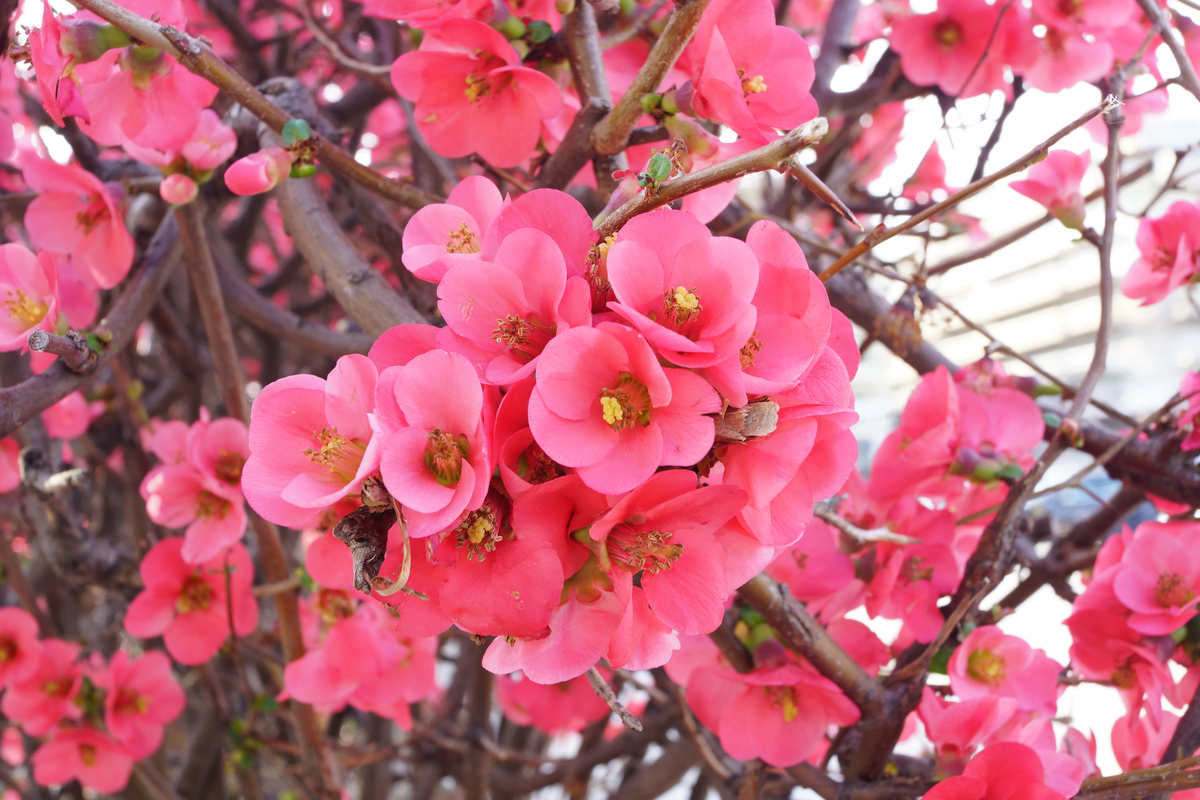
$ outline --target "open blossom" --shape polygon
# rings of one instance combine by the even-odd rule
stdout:
[[[493,182],[483,176],[469,176],[456,185],[451,191],[445,203],[430,204],[418,210],[409,220],[404,228],[402,262],[407,269],[419,278],[437,283],[452,264],[479,259],[484,234],[501,206],[503,199]]]
[[[529,421],[535,440],[552,459],[562,465],[576,468],[583,481],[598,492],[617,493],[628,491],[645,481],[659,466],[689,466],[699,461],[711,446],[716,434],[712,420],[702,415],[719,411],[720,403],[716,393],[702,378],[686,370],[661,368],[645,339],[631,329],[610,322],[591,328],[574,328],[554,338],[542,352],[537,370],[537,385],[530,398]]]
[[[35,245],[53,252],[71,256],[81,274],[100,288],[110,288],[117,285],[127,274],[133,262],[134,243],[125,225],[118,194],[95,176],[79,167],[60,165],[45,159],[32,159],[24,165],[23,175],[30,188],[39,193],[26,210],[24,221],[31,240]]]
[[[86,725],[74,728],[61,728],[31,755],[34,780],[45,786],[67,784],[76,778],[85,786],[103,794],[117,793],[125,787],[131,774],[134,760],[122,746],[95,728]]]
[[[956,770],[974,753],[978,746],[995,734],[1011,720],[1016,712],[1016,698],[987,695],[957,702],[948,701],[926,686],[917,712],[930,740],[934,743],[939,764]]]
[[[59,313],[59,301],[57,260],[51,253],[44,251],[37,256],[19,244],[2,244],[0,248],[0,351],[20,350],[26,347],[28,334],[34,330],[56,331]]]
[[[129,44],[129,38],[113,26],[71,16],[62,17],[55,13],[50,4],[44,4],[42,26],[30,32],[29,41],[30,58],[38,84],[43,107],[57,125],[63,126],[65,116],[77,116],[88,120],[88,113],[73,70],[76,66],[99,58],[109,47]]]
[[[499,676],[496,680],[496,698],[506,718],[520,725],[530,725],[551,735],[582,731],[589,724],[607,718],[610,713],[608,706],[597,694],[586,677],[581,676],[562,683],[545,685],[524,679],[515,679],[511,676]]]
[[[32,615],[22,609],[11,607],[0,608],[0,686],[6,686],[30,679],[39,666],[42,645],[38,640],[39,625]]]
[[[426,31],[418,52],[406,53],[394,62],[390,79],[402,97],[415,103],[415,116],[418,128],[435,152],[454,159],[476,153],[492,164],[504,168],[516,166],[531,154],[540,137],[541,121],[558,115],[562,96],[556,83],[541,72],[522,66],[519,54],[497,30],[472,19],[449,19]]]
[[[145,589],[130,603],[124,622],[127,633],[140,639],[162,636],[168,653],[181,664],[193,665],[205,662],[218,651],[229,635],[230,604],[234,631],[239,637],[251,634],[257,625],[258,607],[251,591],[253,580],[253,565],[245,548],[239,543],[232,544],[227,552],[201,565],[190,565],[182,559],[183,540],[178,537],[163,539],[146,553],[139,568]],[[231,594],[226,593],[226,568]]]
[[[994,626],[982,626],[974,630],[955,651],[950,658],[948,669],[952,687],[957,695],[964,700],[985,696],[1012,697],[1017,699],[1017,710],[1035,712],[1052,718],[1057,710],[1058,675],[1062,667],[1042,651],[1033,649],[1021,638],[1005,634]]]
[[[200,118],[187,143],[182,146],[180,153],[193,168],[199,170],[209,170],[214,169],[231,157],[237,148],[237,137],[234,130],[221,122],[219,116],[211,109],[206,108],[201,111]]]
[[[969,762],[961,775],[942,780],[923,796],[929,800],[1029,800],[1064,800],[1063,796],[1045,785],[1045,777],[1042,764],[1036,753],[1025,745],[1014,742],[1000,742],[986,748]]]
[[[1181,444],[1181,449],[1186,450],[1200,449],[1200,426],[1194,421],[1200,412],[1200,372],[1187,372],[1184,377],[1179,390],[1179,394],[1187,399],[1185,411],[1177,418],[1177,426],[1182,429],[1191,426],[1191,430]]]
[[[0,708],[7,718],[20,722],[26,733],[37,736],[48,734],[63,719],[79,719],[83,711],[74,701],[81,687],[82,668],[76,661],[80,648],[77,643],[48,638],[42,643],[36,668],[25,680],[11,682],[0,701]]]
[[[443,351],[434,351],[416,357],[405,366],[388,368],[380,377],[377,415],[388,432],[380,463],[384,484],[395,499],[404,506],[409,535],[418,538],[437,534],[453,524],[463,512],[478,509],[486,495],[492,471],[489,430],[484,426],[485,398],[475,370],[463,356]]]
[[[258,151],[240,159],[229,166],[225,173],[225,183],[233,193],[242,196],[259,194],[269,191],[289,176],[296,155],[281,147],[273,146]]]
[[[1030,168],[1026,179],[1012,182],[1009,187],[1041,204],[1068,228],[1079,229],[1083,224],[1085,209],[1083,196],[1080,190],[1080,184],[1090,162],[1090,152],[1079,155],[1066,150],[1053,150],[1044,159]]]
[[[1173,633],[1195,616],[1200,597],[1200,558],[1191,545],[1192,538],[1200,531],[1200,525],[1180,522],[1166,523],[1147,523],[1140,525],[1122,557],[1120,566],[1113,580],[1113,591],[1119,601],[1133,612],[1127,621],[1131,629],[1147,635],[1165,635]]]
[[[1141,299],[1143,306],[1159,302],[1173,290],[1192,281],[1197,273],[1200,252],[1200,203],[1180,200],[1172,204],[1165,215],[1156,218],[1144,217],[1140,221],[1136,241],[1141,255],[1131,266],[1122,283],[1122,293],[1133,299]]]
[[[326,379],[304,374],[286,377],[265,387],[253,401],[249,431],[250,454],[242,473],[242,490],[251,507],[265,518],[280,525],[303,529],[313,524],[325,508],[360,490],[364,480],[378,470],[383,441],[375,437],[368,416],[374,407],[378,369],[366,356],[350,355],[342,357]]]
[[[133,758],[145,758],[156,752],[162,740],[164,726],[178,717],[186,707],[186,698],[183,690],[173,675],[169,658],[160,651],[149,651],[134,660],[122,649],[114,654],[100,681],[106,691],[105,702],[105,725],[112,736],[123,745]]]
[[[1022,71],[1027,86],[1049,93],[1061,91],[1082,82],[1091,82],[1107,74],[1113,66],[1114,54],[1112,45],[1104,39],[1078,31],[1063,29],[1050,24],[1041,38],[1036,40],[1036,58]]]
[[[814,66],[808,47],[800,35],[790,28],[776,25],[774,10],[769,0],[717,0],[708,6],[688,50],[694,68],[692,103],[698,115],[728,126],[748,140],[764,143],[774,136],[772,128],[791,129],[814,117],[817,112],[816,102],[808,92],[814,77]]]

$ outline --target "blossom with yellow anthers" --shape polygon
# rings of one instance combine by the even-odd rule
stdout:
[[[472,232],[464,221],[457,231],[451,230],[448,235],[448,239],[445,248],[446,252],[451,253],[473,254],[481,252],[481,244],[474,232]]]
[[[10,289],[5,292],[7,299],[0,301],[0,306],[6,309],[9,316],[14,319],[19,320],[22,324],[33,327],[42,321],[49,309],[48,305],[32,298],[20,289],[14,290]]]

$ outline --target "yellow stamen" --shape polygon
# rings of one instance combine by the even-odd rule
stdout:
[[[22,324],[33,327],[42,321],[49,309],[47,305],[28,296],[24,291],[19,289],[14,290],[10,289],[5,292],[8,299],[0,301],[0,306],[6,308],[10,317],[19,320]]]
[[[603,417],[606,423],[615,427],[624,419],[624,414],[621,403],[615,397],[601,397],[600,399],[603,409]]]

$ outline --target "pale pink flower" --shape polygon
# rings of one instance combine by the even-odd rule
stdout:
[[[90,725],[76,728],[61,728],[31,755],[34,781],[44,786],[68,784],[76,778],[85,786],[103,794],[111,794],[121,791],[127,785],[133,766],[133,759],[123,747]]]
[[[1084,199],[1080,189],[1080,183],[1090,163],[1090,152],[1079,155],[1066,150],[1054,150],[1049,153],[1045,159],[1030,168],[1026,179],[1012,182],[1010,187],[1019,193],[1041,204],[1067,227],[1078,230],[1082,227],[1085,211]]]
[[[4,728],[3,732],[0,736],[0,759],[11,766],[15,767],[24,764],[26,760],[26,752],[24,740],[19,728],[13,724]]]
[[[244,196],[260,194],[268,191],[289,177],[295,155],[281,147],[276,146],[263,149],[240,159],[229,166],[225,173],[225,183],[234,194]]]
[[[1137,4],[1131,0],[1068,0],[1064,3],[1053,0],[1033,0],[1032,7],[1038,19],[1045,24],[1066,28],[1082,29],[1093,32],[1103,29],[1117,28],[1131,22],[1131,18],[1137,13]]]
[[[1046,786],[1042,763],[1035,752],[1027,746],[1014,742],[1001,742],[989,746],[968,763],[962,775],[942,780],[923,796],[928,800],[1030,800],[1065,800],[1060,793]]]
[[[0,248],[0,352],[26,349],[29,332],[36,330],[56,332],[59,315],[58,263],[51,253],[43,251],[37,256],[19,244],[2,244]]]
[[[180,153],[194,169],[203,171],[214,169],[231,157],[237,148],[237,136],[232,128],[222,123],[214,110],[206,108],[201,111],[200,118],[188,142],[182,146]]]
[[[0,608],[0,686],[7,686],[13,683],[29,680],[38,669],[42,644],[38,639],[39,627],[32,615],[22,609],[11,607]]]
[[[484,426],[485,410],[490,415],[475,369],[463,356],[438,350],[418,356],[403,367],[391,367],[380,376],[377,400],[379,421],[387,435],[379,467],[385,484],[394,498],[404,506],[409,535],[416,538],[437,534],[454,524],[463,512],[478,509],[486,496],[492,469],[490,449],[490,426]]]
[[[471,19],[447,19],[425,33],[419,51],[403,54],[392,66],[391,79],[401,96],[415,103],[415,116],[418,128],[435,152],[454,159],[476,153],[497,167],[507,168],[518,165],[528,157],[537,145],[542,120],[556,117],[561,105],[561,94],[556,82],[542,73],[521,65],[519,54],[499,32],[485,24]]]
[[[106,407],[103,401],[88,402],[80,392],[73,392],[44,411],[41,415],[48,437],[68,440],[78,438],[86,433],[92,420],[101,415]]]
[[[8,493],[20,486],[19,455],[20,447],[16,440],[11,437],[0,438],[0,494]],[[4,683],[1,678],[0,683]]]
[[[185,205],[193,201],[198,194],[198,188],[194,180],[188,176],[181,173],[177,173],[165,177],[159,187],[160,195],[164,201],[172,205]]]
[[[438,286],[438,306],[451,335],[439,335],[443,348],[460,352],[479,365],[487,382],[505,386],[533,374],[541,352],[557,333],[573,327],[587,327],[591,322],[589,286],[581,276],[569,277],[561,252],[552,238],[534,228],[520,229],[504,239],[492,261],[472,260],[458,262],[446,272]]]
[[[1138,527],[1132,542],[1125,551],[1113,581],[1113,591],[1121,603],[1133,612],[1128,621],[1129,626],[1140,633],[1153,636],[1172,634],[1195,616],[1197,603],[1200,603],[1200,556],[1191,545],[1192,538],[1200,528],[1199,524],[1177,522],[1173,523],[1144,523]]]
[[[408,22],[414,28],[425,29],[436,26],[443,19],[465,18],[486,21],[492,16],[494,4],[486,0],[367,0],[363,4],[363,11],[365,15]]]
[[[21,723],[25,732],[34,736],[41,736],[50,732],[64,719],[79,719],[84,711],[74,701],[81,687],[82,667],[76,661],[80,648],[78,643],[46,638],[42,643],[36,668],[24,681],[11,681],[3,696],[0,707],[6,717]]]
[[[954,692],[964,700],[987,696],[1016,698],[1018,710],[1035,712],[1051,718],[1056,714],[1059,690],[1057,678],[1062,666],[1018,637],[1005,634],[994,626],[982,626],[974,630],[955,651],[949,660],[948,671]]]
[[[208,561],[244,536],[248,520],[240,495],[234,498],[218,491],[213,481],[190,463],[169,466],[159,465],[146,474],[139,491],[146,503],[147,514],[154,523],[171,528],[186,528],[182,553],[185,562],[196,564]]]
[[[692,466],[711,448],[715,433],[712,420],[703,415],[719,411],[720,403],[715,391],[701,377],[682,369],[662,369],[645,339],[629,328],[613,323],[602,323],[594,328],[574,328],[554,338],[542,352],[537,370],[537,385],[530,398],[529,425],[539,446],[559,464],[577,468],[580,477],[593,489],[607,493],[626,492],[643,483],[659,466]]]
[[[1058,92],[1071,87],[1080,82],[1092,82],[1107,74],[1113,66],[1114,54],[1112,45],[1104,39],[1073,30],[1060,28],[1051,24],[1040,39],[1036,40],[1036,58],[1022,70],[1022,74],[1028,86],[1048,93]]]
[[[1181,201],[1172,204],[1165,215],[1156,218],[1144,217],[1140,221],[1136,240],[1141,255],[1131,266],[1122,283],[1122,293],[1129,298],[1142,300],[1142,306],[1160,302],[1173,290],[1194,280],[1197,272],[1200,251],[1200,203]]]
[[[944,160],[940,155],[939,145],[935,140],[930,145],[925,155],[912,176],[906,182],[901,196],[919,202],[928,202],[932,200],[935,193],[944,193],[948,188],[946,184],[946,166]]]
[[[941,697],[929,687],[925,687],[918,712],[929,738],[935,745],[939,763],[952,766],[968,759],[979,745],[1012,719],[1016,712],[1017,700],[1012,697],[1001,697],[991,694],[959,702],[949,702]]]
[[[266,386],[257,396],[252,407],[249,434],[250,456],[243,469],[242,490],[251,507],[265,518],[277,524],[295,528],[311,527],[323,510],[346,496],[359,492],[365,479],[378,471],[383,439],[375,436],[367,415],[374,409],[377,369],[364,355],[344,355],[326,379],[310,375],[291,375]]]
[[[484,234],[504,201],[494,183],[483,176],[468,176],[453,188],[446,202],[428,205],[418,210],[409,220],[404,228],[402,261],[405,267],[417,277],[435,283],[439,282],[449,267],[462,261],[474,261],[479,259]]]
[[[497,701],[506,718],[518,725],[530,725],[550,735],[578,732],[594,722],[607,718],[610,713],[608,706],[596,693],[587,678],[581,676],[560,684],[544,685],[520,677],[498,676],[495,687]]]
[[[124,278],[133,263],[134,243],[125,225],[118,195],[95,176],[76,166],[64,166],[45,159],[32,159],[24,164],[23,175],[30,188],[39,193],[26,210],[24,224],[32,242],[39,247],[71,257],[80,270],[80,277],[88,277],[98,288],[113,288]]]
[[[161,744],[164,726],[178,717],[186,707],[186,698],[183,690],[174,676],[169,658],[160,651],[148,651],[134,661],[123,649],[113,655],[107,669],[99,681],[105,690],[105,724],[110,734],[135,758],[145,758],[153,754]]]
[[[232,608],[234,633],[239,636],[248,636],[254,631],[258,620],[258,605],[251,592],[254,576],[249,554],[240,543],[232,544],[227,552],[202,565],[188,565],[182,557],[183,538],[172,537],[160,541],[145,554],[139,569],[145,589],[130,603],[124,622],[127,633],[140,639],[162,636],[168,653],[181,664],[193,665],[205,662],[218,651],[229,635],[229,604]],[[232,597],[226,593],[226,564]]]
[[[763,144],[774,136],[772,128],[791,129],[814,117],[817,112],[816,102],[808,92],[814,77],[814,64],[807,45],[798,33],[788,27],[775,25],[773,5],[767,0],[715,0],[705,11],[689,49],[689,56],[694,68],[692,104],[698,115],[727,125],[744,138]]]
[[[693,216],[684,212],[665,209],[635,217],[620,231],[607,253],[608,278],[617,300],[608,306],[642,334],[661,356],[682,367],[710,367],[737,356],[755,331],[756,310],[752,302],[759,277],[759,260],[747,244],[729,237],[715,237]]]

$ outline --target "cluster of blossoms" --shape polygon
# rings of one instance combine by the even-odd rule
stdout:
[[[182,713],[185,706],[185,693],[173,674],[170,660],[162,652],[150,651],[136,657],[121,649],[106,660],[98,650],[81,659],[80,644],[55,638],[39,638],[39,622],[26,611],[12,607],[0,609],[0,685],[0,711],[26,735],[43,740],[31,757],[33,778],[42,785],[62,785],[76,779],[100,792],[117,792],[128,782],[134,761],[150,756],[161,746],[164,727]],[[6,749],[5,760],[20,763],[24,760],[24,748],[17,742],[15,760]]]
[[[418,211],[405,231],[405,264],[419,277],[436,283],[445,328],[406,324],[384,333],[367,356],[344,356],[328,377],[292,376],[266,386],[254,401],[242,488],[251,507],[274,523],[304,528],[344,515],[346,501],[363,501],[355,520],[402,518],[392,529],[379,576],[358,583],[397,609],[403,636],[431,636],[454,624],[473,635],[498,637],[484,659],[489,670],[552,684],[579,676],[604,657],[613,667],[648,668],[664,664],[678,645],[676,633],[700,635],[718,627],[727,596],[802,534],[815,502],[843,484],[857,454],[849,379],[858,362],[847,320],[832,308],[792,237],[766,221],[751,229],[745,242],[713,235],[687,212],[664,210],[643,216],[598,244],[588,216],[571,196],[548,189],[505,200],[485,178],[467,178],[445,203]],[[728,428],[758,408],[774,423],[757,436]]]

